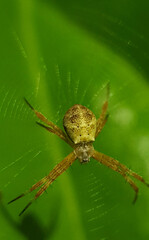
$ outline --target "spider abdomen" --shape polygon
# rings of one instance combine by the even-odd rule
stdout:
[[[96,126],[96,118],[92,111],[81,105],[77,104],[73,106],[66,112],[66,113],[63,120],[63,124],[66,132],[72,141],[76,144],[83,142],[91,142],[95,140]]]

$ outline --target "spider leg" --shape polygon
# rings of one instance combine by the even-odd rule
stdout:
[[[135,192],[135,197],[133,203],[136,201],[139,189],[138,188],[135,184],[130,177],[131,176],[132,176],[142,182],[146,185],[149,186],[142,177],[137,174],[138,173],[133,172],[124,165],[120,163],[116,160],[115,159],[104,154],[96,151],[94,150],[92,157],[101,163],[112,169],[117,172],[121,174],[126,180],[134,190]]]
[[[43,185],[38,191],[34,197],[25,207],[20,213],[19,216],[21,216],[24,212],[38,197],[42,195],[47,188],[55,181],[55,179],[68,169],[71,164],[76,160],[77,157],[73,150],[64,160],[63,160],[53,168],[53,169],[48,175],[40,181],[36,183],[36,184],[31,187],[30,192],[34,190],[38,187],[42,185]],[[20,198],[18,196],[14,201]],[[44,184],[42,180],[43,180],[44,179]],[[12,200],[11,202],[13,202]]]
[[[51,132],[55,134],[71,146],[73,147],[73,143],[71,141],[63,131],[56,125],[50,121],[41,113],[34,109],[30,103],[28,102],[26,98],[24,98],[24,99],[26,103],[36,115],[40,120],[49,126],[50,127],[47,127],[42,124],[38,123],[38,124],[46,129]]]
[[[124,173],[121,174],[130,185],[133,189],[135,192],[135,194],[134,199],[132,203],[134,204],[136,202],[138,195],[139,188],[138,188],[131,178],[125,175],[122,174]]]
[[[23,197],[29,193],[33,191],[44,184],[48,179],[48,176],[46,176],[32,186],[29,190],[21,194],[17,197],[8,202],[8,204],[9,204]]]
[[[149,187],[149,184],[144,180],[142,176],[141,176],[129,169],[128,170],[128,174],[132,176],[143,183],[148,187]]]
[[[107,114],[108,104],[109,95],[110,87],[109,82],[107,85],[107,99],[104,103],[102,107],[102,111],[100,116],[97,120],[96,125],[96,131],[95,138],[97,137],[103,128],[105,124],[107,121],[109,115]]]
[[[61,135],[61,133],[57,132],[51,128],[46,126],[43,124],[39,122],[36,122],[38,125],[44,128],[50,132],[55,134],[67,143],[72,147],[74,146],[74,145],[67,136]]]

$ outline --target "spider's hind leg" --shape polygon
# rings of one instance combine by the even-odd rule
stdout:
[[[109,114],[107,114],[108,104],[109,99],[110,87],[110,83],[108,83],[107,86],[107,98],[102,107],[102,111],[99,118],[97,119],[96,126],[96,132],[95,137],[97,137],[103,128],[107,121]]]
[[[43,114],[39,112],[35,109],[33,107],[27,100],[25,97],[24,99],[26,103],[36,115],[39,119],[47,125],[49,126],[47,128],[46,126],[42,124],[37,122],[38,124],[39,125],[43,127],[50,132],[54,133],[56,135],[66,142],[68,144],[73,147],[73,143],[71,141],[63,131],[56,125],[47,119]]]

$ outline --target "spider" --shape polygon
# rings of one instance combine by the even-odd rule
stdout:
[[[93,143],[99,134],[102,130],[107,121],[108,117],[107,110],[108,106],[108,102],[109,90],[107,92],[107,99],[103,104],[101,113],[98,119],[94,115],[91,110],[79,104],[76,104],[69,109],[64,116],[63,120],[63,124],[65,131],[64,133],[60,128],[50,121],[41,113],[34,109],[29,102],[25,98],[25,101],[27,104],[36,115],[44,124],[37,122],[36,123],[50,132],[56,135],[63,140],[73,148],[73,151],[50,171],[50,173],[32,186],[29,190],[20,195],[7,203],[9,204],[21,198],[27,194],[31,192],[40,187],[34,197],[25,207],[20,213],[19,216],[23,214],[26,209],[40,196],[44,193],[44,192],[55,180],[58,177],[70,167],[77,158],[81,164],[89,162],[91,157],[98,161],[99,163],[103,164],[122,175],[123,178],[128,182],[135,192],[135,196],[133,202],[134,204],[136,201],[139,189],[131,178],[132,177],[140,181],[146,185],[149,186],[142,177],[122,164],[118,161],[113,158],[106,155],[95,150],[93,146]],[[109,89],[109,87],[106,88]]]

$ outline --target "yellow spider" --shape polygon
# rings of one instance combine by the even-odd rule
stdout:
[[[99,162],[103,164],[117,172],[121,174],[134,190],[135,192],[135,197],[133,203],[136,201],[138,193],[138,188],[130,177],[134,177],[148,186],[149,186],[141,176],[129,169],[124,165],[120,163],[115,159],[97,151],[93,148],[93,143],[103,128],[108,118],[107,112],[108,104],[108,96],[107,99],[103,105],[102,110],[100,117],[96,121],[96,118],[92,111],[84,106],[77,104],[71,107],[66,113],[63,120],[63,124],[65,131],[63,131],[57,126],[50,121],[39,112],[32,107],[29,102],[25,99],[27,104],[41,121],[48,125],[46,126],[38,122],[36,123],[43,127],[50,132],[54,133],[68,144],[74,149],[67,157],[54,167],[54,169],[46,176],[32,186],[29,190],[15,198],[8,203],[9,204],[13,202],[31,192],[39,187],[41,187],[37,192],[33,199],[29,202],[19,215],[19,216],[23,214],[26,209],[31,205],[33,201],[43,194],[46,189],[51,185],[54,180],[69,168],[76,159],[79,159],[80,163],[85,163],[89,162],[91,157],[95,159]]]

